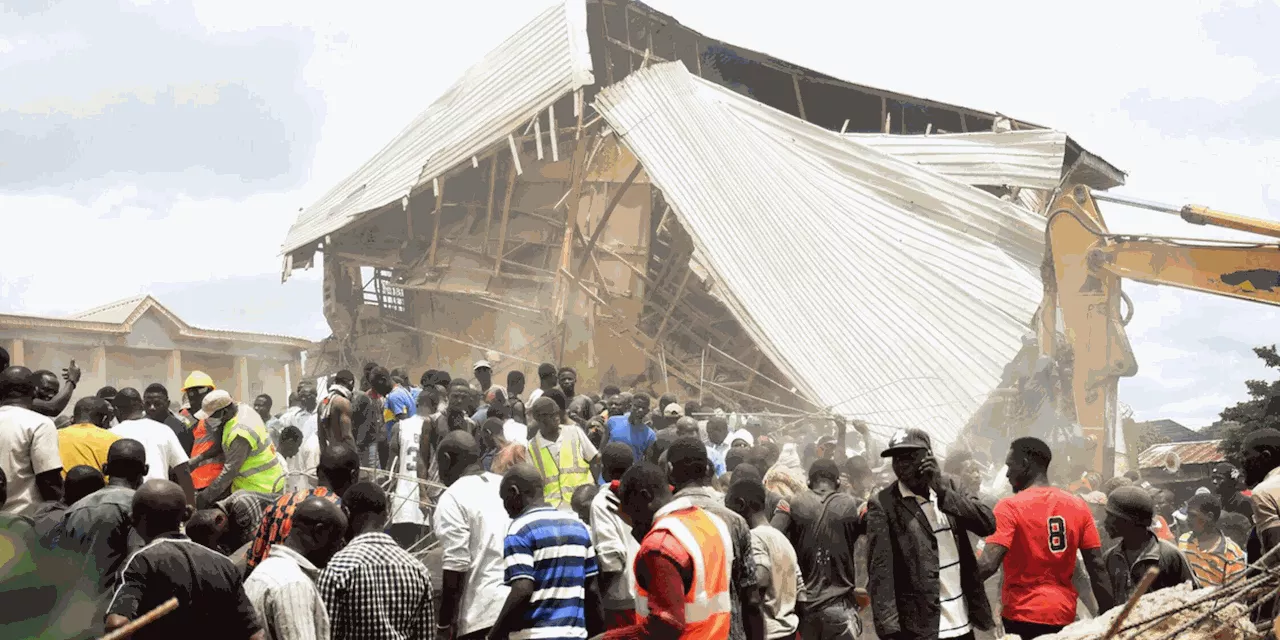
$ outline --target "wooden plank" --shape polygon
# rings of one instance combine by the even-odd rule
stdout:
[[[636,165],[606,206],[597,227],[593,232],[586,246],[584,255],[580,261],[574,273],[580,278],[588,262],[590,254],[602,235],[612,214],[627,190],[635,181],[642,169],[641,165],[637,160]]]
[[[436,260],[440,226],[442,215],[443,189],[444,185],[442,182],[436,190],[436,199],[434,215],[435,217],[432,238],[429,252],[428,263],[434,267],[436,264]]]
[[[495,196],[497,163],[497,155],[495,154],[492,158],[490,163],[489,188],[488,192],[487,209],[485,229],[485,236],[483,242],[483,253],[488,256],[488,251],[490,238]]]
[[[688,269],[681,280],[677,290],[672,299],[672,303],[668,307],[665,312],[653,339],[655,343],[659,343],[665,331],[671,316],[682,298],[687,285],[693,273],[693,269]]]
[[[495,276],[499,275],[504,255],[504,251],[511,204],[514,190],[516,184],[517,168],[514,162],[508,173],[507,187],[504,196],[504,201],[502,215],[499,230],[499,234],[497,250],[496,254],[499,258],[495,262],[493,272]]]

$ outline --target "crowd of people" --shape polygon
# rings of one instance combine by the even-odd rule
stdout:
[[[174,403],[164,385],[104,390],[76,401],[67,419],[59,419],[80,376],[73,365],[61,376],[11,365],[0,354],[0,594],[3,637],[79,638],[137,625],[133,638],[170,638],[194,632],[214,637],[289,640],[332,639],[628,638],[849,639],[866,634],[894,640],[989,638],[998,628],[1030,640],[1126,602],[1149,566],[1161,568],[1153,590],[1185,583],[1208,587],[1228,582],[1259,559],[1280,542],[1280,431],[1261,429],[1246,438],[1243,470],[1221,464],[1208,486],[1181,505],[1137,476],[1055,478],[1053,450],[1038,438],[1013,439],[998,472],[983,453],[953,448],[941,461],[929,433],[911,427],[877,443],[865,423],[833,417],[819,430],[769,431],[762,421],[663,395],[605,387],[598,396],[579,392],[574,369],[542,364],[531,394],[519,370],[495,385],[489,361],[476,362],[468,379],[428,370],[414,384],[405,372],[369,363],[359,376],[340,370],[323,390],[302,382],[278,414],[269,396],[237,400],[201,371],[191,372]],[[145,616],[172,597],[179,606],[154,620]]]

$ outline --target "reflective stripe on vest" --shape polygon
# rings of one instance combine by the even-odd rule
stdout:
[[[205,461],[191,471],[192,482],[195,489],[203,489],[209,486],[221,472],[224,466],[219,457]],[[195,458],[213,448],[218,439],[206,426],[205,422],[202,420],[197,422],[193,432],[194,440],[191,453],[191,458]]]
[[[731,567],[733,559],[732,542],[728,527],[720,518],[709,512],[691,505],[660,516],[651,530],[662,530],[671,534],[689,554],[693,567],[693,582],[685,596],[685,628],[680,638],[724,638],[728,636],[731,612]],[[647,590],[636,584],[636,609],[639,616],[648,616]]]
[[[245,490],[271,494],[279,479],[284,473],[264,425],[258,424],[240,424],[238,417],[229,421],[224,427],[223,444],[224,450],[229,449],[231,442],[238,437],[244,438],[250,445],[250,453],[232,482],[232,491]]]
[[[530,455],[544,481],[544,496],[550,506],[558,508],[571,504],[573,492],[578,487],[592,482],[590,469],[580,455],[581,445],[575,432],[561,444],[558,462],[552,458],[550,447],[544,446],[535,448],[536,439],[531,439],[528,447]]]

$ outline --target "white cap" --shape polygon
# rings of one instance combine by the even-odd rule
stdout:
[[[663,413],[665,417],[673,417],[678,418],[684,416],[684,410],[679,404],[671,403],[664,408]]]
[[[481,369],[481,368],[492,369],[491,364],[486,360],[478,360],[473,366],[473,371]]]
[[[211,415],[224,408],[233,404],[233,400],[227,391],[223,390],[216,390],[207,394],[203,400],[201,410],[196,413],[194,417],[198,420],[205,420]]]

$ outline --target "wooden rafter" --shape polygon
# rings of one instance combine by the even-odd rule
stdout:
[[[489,244],[491,233],[491,227],[493,216],[496,185],[496,176],[498,155],[494,154],[491,159],[490,164],[488,197],[486,211],[485,236],[483,240],[483,253],[488,254]]]
[[[444,179],[439,177],[435,193],[436,199],[435,203],[433,233],[428,256],[428,263],[434,266],[436,263],[437,251],[439,238],[440,224],[443,212],[442,206],[443,200]]]
[[[638,176],[642,169],[641,164],[637,161],[634,168],[608,203],[596,228],[587,243],[584,255],[580,261],[574,273],[580,278],[589,260],[590,254],[602,235],[611,216],[625,193]]]
[[[493,272],[495,276],[500,275],[500,270],[505,256],[504,252],[511,205],[514,190],[517,176],[516,164],[514,162],[509,170],[500,225],[497,250],[496,254],[498,258],[495,262]]]

